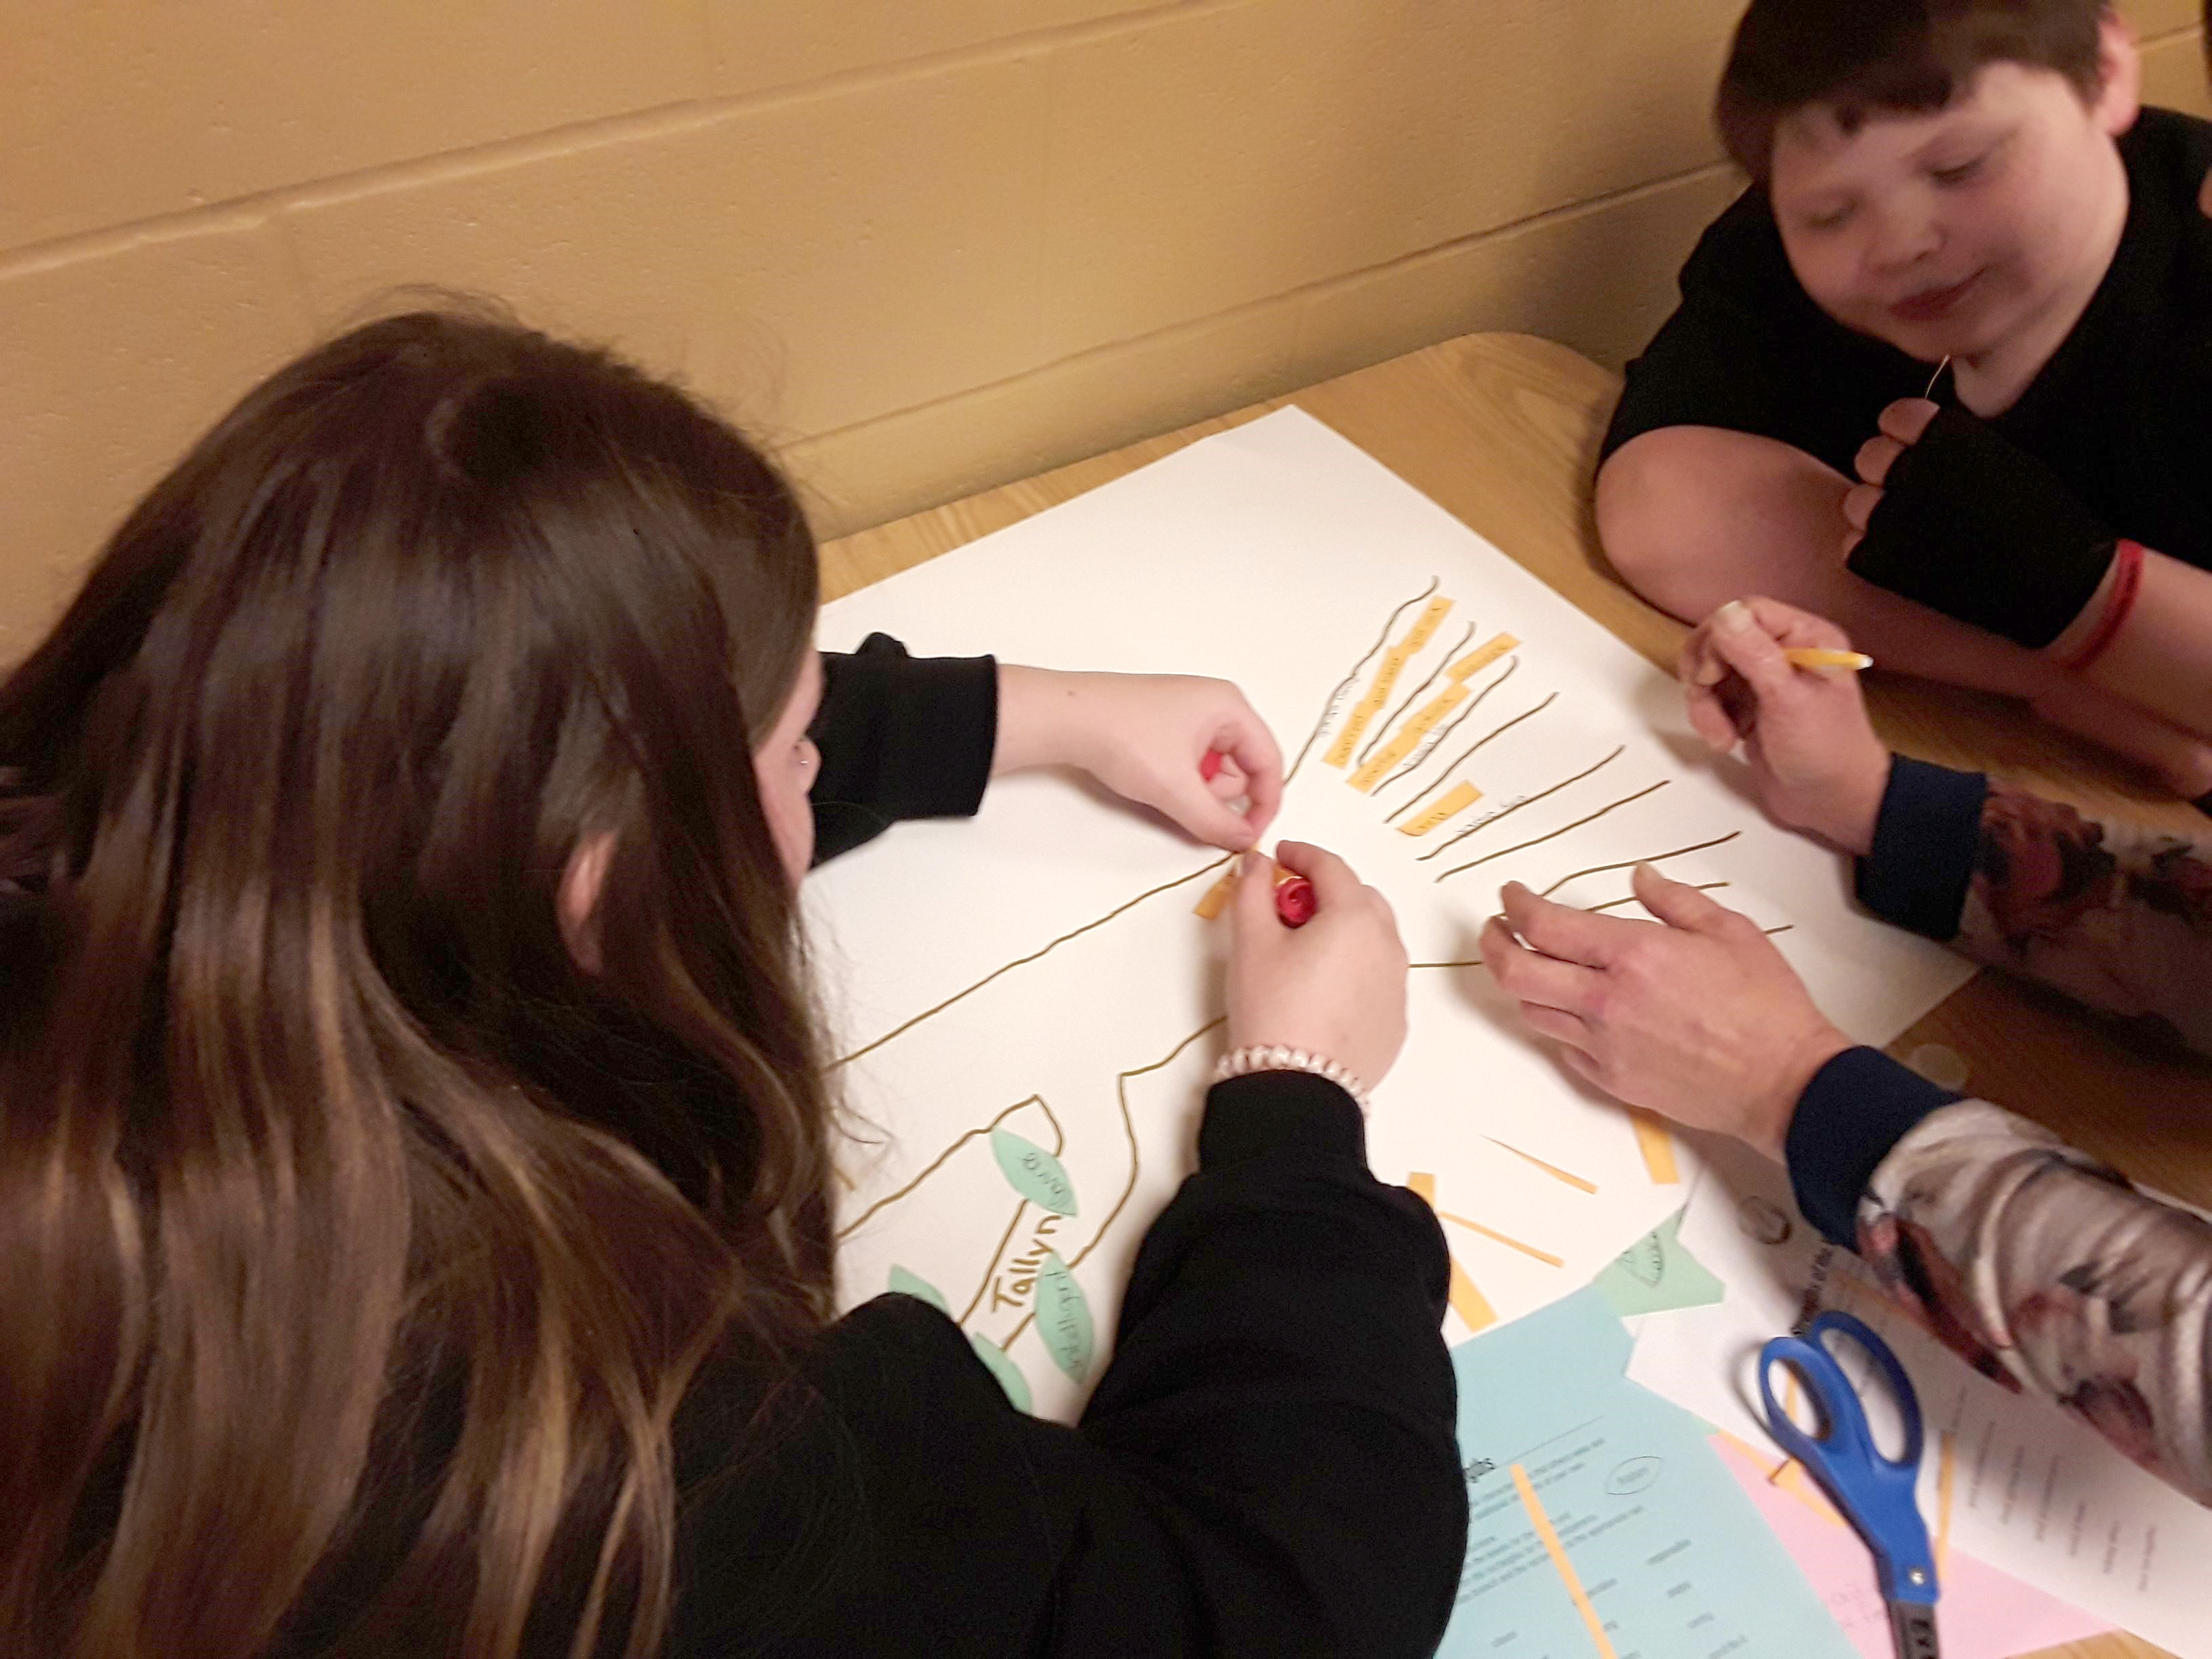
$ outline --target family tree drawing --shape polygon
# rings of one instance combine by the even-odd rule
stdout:
[[[1018,1406],[1030,1408],[1033,1391],[1020,1358],[1034,1344],[1078,1389],[1093,1380],[1106,1322],[1143,1229],[1188,1168],[1202,1067],[1214,1056],[1220,1016],[1193,1026],[1191,1011],[1221,1007],[1218,957],[1202,932],[1230,895],[1229,858],[1219,855],[1129,898],[854,1048],[832,1066],[880,1081],[884,1098],[901,1098],[912,1077],[956,1079],[958,1098],[994,1104],[934,1146],[903,1147],[920,1161],[842,1222],[840,1244],[866,1243],[881,1276],[857,1291],[899,1290],[932,1301],[958,1323]],[[1685,839],[1677,825],[1631,857],[1593,857],[1634,835],[1635,808],[1668,791],[1659,754],[1599,742],[1563,717],[1562,691],[1522,689],[1522,641],[1470,621],[1439,651],[1455,603],[1435,580],[1391,611],[1371,646],[1330,690],[1286,777],[1286,817],[1354,817],[1366,838],[1352,856],[1365,875],[1380,858],[1448,890],[1480,870],[1601,911],[1633,906],[1633,896],[1601,896],[1601,878],[1725,848],[1742,833],[1724,828]],[[1484,1136],[1497,1151],[1483,1196],[1504,1180],[1534,1183],[1546,1193],[1553,1237],[1521,1237],[1482,1215],[1486,1203],[1417,1171],[1407,1179],[1443,1220],[1452,1240],[1451,1306],[1471,1331],[1498,1317],[1482,1285],[1499,1251],[1561,1272],[1572,1242],[1597,1218],[1600,1183],[1501,1138]],[[1671,1142],[1654,1123],[1638,1122],[1645,1177],[1662,1186],[1675,1182]],[[1451,973],[1480,965],[1463,947],[1413,964],[1422,973]],[[1515,793],[1493,799],[1485,782],[1513,777]],[[1130,962],[1159,964],[1133,984]]]

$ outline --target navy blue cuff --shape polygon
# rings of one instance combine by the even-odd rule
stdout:
[[[1883,919],[1942,943],[1956,937],[1978,851],[1981,818],[1989,786],[1985,775],[1953,770],[1900,756],[1895,757],[1878,817],[1871,852],[1856,863],[1856,889],[1860,902]]]
[[[1217,1083],[1211,1088],[1198,1139],[1200,1168],[1215,1169],[1261,1156],[1288,1152],[1328,1161],[1348,1160],[1365,1167],[1364,1119],[1351,1095],[1328,1079],[1301,1071],[1263,1071]]]
[[[1860,1046],[1838,1054],[1819,1072],[1803,1091],[1785,1138],[1786,1162],[1799,1209],[1829,1240],[1847,1249],[1856,1248],[1857,1205],[1880,1164],[1900,1139],[1929,1114],[1962,1097],[1940,1088],[1876,1049]]]

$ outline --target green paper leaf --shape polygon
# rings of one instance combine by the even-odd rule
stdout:
[[[1594,1281],[1595,1287],[1618,1314],[1627,1316],[1710,1304],[1721,1301],[1725,1291],[1721,1282],[1680,1244],[1677,1237],[1681,1218],[1680,1212],[1601,1271]]]
[[[1036,1315],[1038,1333],[1056,1365],[1074,1382],[1084,1382],[1095,1355],[1095,1330],[1085,1293],[1058,1253],[1048,1252],[1037,1274]]]
[[[1014,1407],[1024,1413],[1032,1411],[1032,1396],[1027,1379],[1018,1368],[998,1346],[982,1336],[970,1334],[971,1346],[995,1377]]]
[[[903,1267],[895,1265],[890,1270],[889,1288],[891,1291],[908,1295],[927,1302],[948,1316],[951,1316],[949,1306],[943,1296],[934,1286]]]
[[[1074,1185],[1057,1157],[1012,1131],[998,1127],[991,1134],[993,1151],[1002,1172],[1017,1194],[1046,1211],[1072,1218],[1079,1212]]]

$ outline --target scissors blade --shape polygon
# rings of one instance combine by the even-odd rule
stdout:
[[[1940,1659],[1935,1608],[1930,1605],[1892,1601],[1887,1606],[1895,1650],[1900,1659]]]

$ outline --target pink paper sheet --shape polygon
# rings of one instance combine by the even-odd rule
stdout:
[[[1777,1458],[1755,1459],[1733,1435],[1715,1434],[1710,1441],[1865,1659],[1894,1659],[1894,1649],[1870,1556],[1863,1544],[1805,1480],[1769,1482]],[[1984,1564],[1949,1549],[1940,1559],[1939,1632],[1945,1659],[2009,1659],[2111,1630],[2110,1624],[2048,1595]]]

